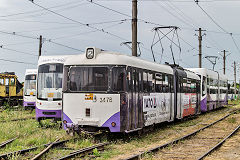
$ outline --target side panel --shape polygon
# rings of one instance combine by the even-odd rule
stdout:
[[[144,96],[143,99],[143,108],[145,123],[144,125],[147,126],[154,124],[159,123],[166,121],[170,121],[170,117],[171,115],[170,110],[172,106],[171,106],[172,104],[171,93],[151,93],[150,96]]]

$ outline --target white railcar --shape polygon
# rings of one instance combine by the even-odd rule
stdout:
[[[24,108],[31,108],[35,109],[36,103],[36,83],[37,73],[37,69],[26,69],[25,76],[23,96],[23,104]]]
[[[159,64],[143,60],[139,58],[117,53],[105,51],[95,48],[86,48],[86,55],[77,55],[67,59],[64,65],[63,112],[63,122],[68,129],[74,129],[78,130],[83,129],[90,131],[94,131],[100,129],[106,129],[112,132],[130,132],[139,130],[147,126],[167,121],[172,121],[176,118],[180,118],[191,115],[196,113],[196,96],[193,92],[197,90],[196,87],[200,79],[193,72],[187,71],[166,65]],[[175,92],[180,92],[179,101],[183,100],[181,107],[177,105],[177,101],[175,101]],[[182,84],[186,84],[186,92],[180,90]],[[179,73],[180,78],[174,79],[175,71]],[[174,85],[178,80],[179,89],[174,89]],[[181,80],[186,80],[186,83]]]
[[[37,88],[37,93],[36,114],[36,118],[39,122],[40,120],[49,118],[57,120],[61,120],[62,114],[62,93],[63,71],[63,67],[64,63],[69,56],[70,58],[70,55],[57,55],[55,56],[40,56],[38,63],[38,67]]]

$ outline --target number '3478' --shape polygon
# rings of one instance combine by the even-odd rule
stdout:
[[[100,98],[100,103],[105,103],[106,102],[107,103],[112,102],[112,97],[107,97],[103,98]]]

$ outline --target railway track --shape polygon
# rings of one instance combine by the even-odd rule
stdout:
[[[77,156],[84,157],[90,154],[92,154],[94,149],[100,150],[104,150],[104,147],[110,144],[107,142],[105,143],[101,143],[94,145],[90,147],[82,148],[82,149],[71,152],[70,154],[58,159],[59,160],[65,160],[76,157]]]
[[[207,154],[207,150],[208,151],[218,144],[221,139],[222,141],[229,130],[233,130],[233,125],[226,125],[227,124],[226,119],[232,117],[233,114],[231,113],[214,122],[203,127],[189,134],[159,146],[153,148],[144,152],[134,155],[130,157],[126,158],[126,160],[132,160],[144,158],[145,154],[151,154],[155,152],[156,152],[160,153],[155,155],[156,159],[197,159],[202,157],[204,153]],[[221,127],[222,124],[224,127],[224,123],[227,127],[228,128]],[[202,152],[197,152],[200,151]]]
[[[3,141],[0,145],[0,148],[2,148],[6,146],[6,145],[11,143],[16,139],[18,138],[12,138],[14,139],[10,139],[4,142]]]
[[[18,155],[22,155],[28,152],[33,151],[41,147],[49,147],[47,146],[55,147],[63,144],[71,140],[61,140],[63,141],[59,141],[46,144],[39,146],[29,148],[21,150],[15,151],[8,153],[0,155],[0,159],[9,159],[9,157],[10,157],[17,154]]]
[[[22,121],[31,119],[35,119],[35,117],[29,117],[25,118],[20,118],[9,120],[4,120],[0,121],[0,123],[11,122],[18,121]]]

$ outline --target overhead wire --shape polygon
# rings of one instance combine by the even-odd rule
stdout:
[[[195,1],[197,5],[207,16],[214,24],[218,26],[221,30],[227,34],[229,34],[230,35],[233,42],[239,53],[240,53],[240,50],[234,38],[233,37],[232,33],[231,33],[226,30],[220,25],[205,11],[200,5],[198,5],[200,4]]]
[[[0,58],[0,61],[12,62],[15,63],[26,64],[35,65],[36,67],[37,64],[26,62],[13,60],[6,59]]]
[[[104,30],[105,29],[100,29],[98,28],[87,24],[79,21],[77,20],[75,20],[66,16],[51,10],[36,3],[32,0],[28,0],[31,2],[35,5],[50,12],[63,18],[68,20],[79,24],[83,26],[88,27],[92,29],[97,30],[100,32],[103,32],[104,33],[112,36],[125,41],[129,41],[128,40],[115,34],[109,32]]]
[[[42,10],[37,10],[22,12],[20,12],[12,14],[4,15],[0,15],[0,17],[9,17],[21,15],[32,13],[45,11],[43,10],[45,9],[40,9]],[[63,4],[50,7],[49,8],[51,9],[60,7],[75,3],[79,3],[79,0],[75,1],[74,1],[66,3]],[[81,4],[82,2],[82,0],[81,0]]]
[[[16,34],[16,32],[12,32],[0,31],[0,33],[12,35],[21,37],[26,38],[38,40],[40,39],[37,37],[32,36],[28,36],[21,34]],[[71,47],[67,45],[63,44],[53,41],[50,39],[44,39],[44,41],[52,43],[60,46],[68,48],[74,50],[78,51],[82,51],[82,50],[72,47]]]
[[[17,50],[4,47],[1,45],[0,48],[1,49],[7,50],[19,53],[24,54],[26,55],[37,56],[37,55],[30,53]]]
[[[53,40],[65,38],[78,37],[76,36],[84,35],[96,32],[99,32],[97,30],[93,30],[93,31],[84,32],[76,34],[74,34],[63,36],[58,37],[54,38],[53,39]],[[116,26],[124,23],[126,21],[122,21],[119,23],[104,27],[104,29],[108,29]]]

